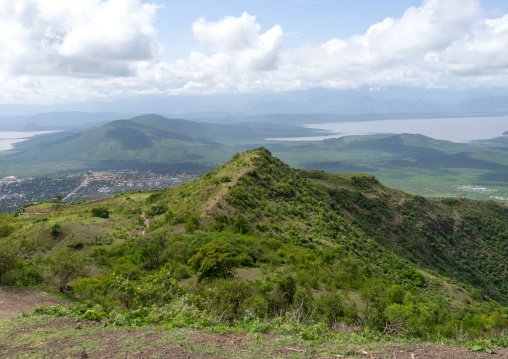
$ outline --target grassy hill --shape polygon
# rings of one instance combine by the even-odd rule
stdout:
[[[270,150],[286,162],[297,168],[318,169],[333,173],[348,173],[355,172],[372,174],[391,187],[401,189],[410,193],[435,197],[440,196],[466,197],[474,199],[488,199],[492,196],[504,197],[508,198],[508,170],[506,138],[502,137],[486,141],[476,141],[472,143],[462,144],[433,139],[422,135],[404,134],[382,134],[369,136],[351,136],[317,142],[297,142],[265,145]],[[482,193],[474,192],[463,188],[472,186],[487,187],[489,191]]]
[[[95,128],[79,131],[68,131],[38,136],[16,144],[14,150],[2,152],[0,159],[0,176],[15,175],[19,177],[30,177],[80,171],[93,170],[123,169],[175,171],[201,173],[215,168],[226,161],[236,152],[264,143],[263,137],[282,135],[298,136],[309,132],[305,129],[281,125],[228,125],[201,123],[184,120],[170,119],[157,115],[143,115],[127,120],[116,120]]]
[[[362,336],[367,340],[389,334],[423,338],[488,339],[499,345],[507,341],[508,263],[508,206],[500,203],[453,199],[427,199],[387,188],[372,176],[356,174],[331,175],[320,171],[294,170],[261,148],[234,155],[231,160],[197,180],[168,190],[146,193],[130,193],[99,201],[72,205],[52,204],[44,208],[32,207],[18,217],[2,216],[0,224],[0,283],[10,285],[44,285],[58,288],[79,300],[79,304],[68,309],[60,307],[41,309],[40,313],[76,316],[114,326],[157,324],[172,327],[223,328],[240,331],[285,333],[308,339],[326,338],[344,328],[364,328]]]
[[[20,168],[19,163],[28,164],[33,176],[38,172],[47,173],[49,167],[53,166],[53,173],[73,171],[81,171],[89,169],[142,169],[177,168],[190,171],[197,169],[212,168],[223,162],[235,152],[231,147],[210,140],[179,132],[180,127],[175,125],[177,132],[168,129],[155,127],[129,120],[118,120],[93,129],[79,132],[65,132],[38,137],[18,144],[15,149],[15,153],[1,158],[5,162],[4,171],[13,166],[23,173],[28,170]],[[167,121],[179,125],[178,120]]]
[[[66,132],[37,136],[17,144],[14,150],[0,152],[0,176],[32,177],[78,171],[120,169],[176,171],[191,173],[201,173],[215,168],[226,161],[235,153],[263,146],[295,168],[324,170],[331,173],[347,173],[356,172],[374,175],[387,185],[415,194],[431,197],[465,197],[475,199],[508,199],[508,162],[506,137],[461,144],[433,139],[422,135],[402,134],[384,134],[368,136],[352,136],[321,141],[269,141],[264,138],[309,136],[315,134],[312,130],[297,126],[299,120],[291,117],[286,121],[285,116],[260,118],[260,122],[254,122],[249,117],[239,118],[237,124],[218,124],[166,118],[154,114],[135,117],[129,120],[118,120],[89,130]],[[471,191],[475,187],[487,188],[487,191]],[[296,121],[294,125],[287,125],[291,121]]]

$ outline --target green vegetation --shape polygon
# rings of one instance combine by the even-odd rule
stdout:
[[[110,214],[108,209],[104,207],[96,207],[91,210],[92,217],[106,218],[110,218],[109,217]]]
[[[394,335],[408,338],[432,339],[491,340],[484,346],[507,345],[508,304],[508,207],[501,203],[460,199],[432,199],[411,195],[384,187],[374,176],[358,174],[334,175],[319,171],[294,170],[263,148],[234,155],[229,162],[193,181],[171,189],[148,193],[127,193],[102,201],[100,208],[88,203],[70,205],[36,216],[2,217],[3,239],[19,244],[19,250],[0,278],[4,285],[45,285],[73,293],[80,303],[70,308],[40,308],[39,313],[77,316],[84,319],[101,321],[104,326],[124,326],[161,325],[171,327],[190,327],[224,331],[271,332],[294,335],[305,340],[323,340],[347,327],[372,340]],[[39,244],[22,250],[23,239]],[[57,235],[51,233],[54,224],[60,224]],[[92,216],[95,211],[109,216]]]
[[[158,115],[145,115],[126,120],[114,121],[94,129],[78,132],[63,132],[35,137],[17,144],[14,150],[7,151],[0,158],[0,176],[15,175],[19,177],[32,177],[59,173],[95,170],[125,169],[201,173],[215,168],[226,161],[236,152],[263,145],[284,161],[296,168],[322,170],[332,173],[364,173],[374,175],[386,185],[417,195],[432,197],[465,197],[473,199],[488,199],[508,200],[508,141],[506,136],[490,140],[459,144],[447,141],[435,140],[421,135],[399,134],[382,134],[370,136],[352,136],[322,141],[269,141],[264,138],[320,135],[312,130],[297,126],[282,125],[277,123],[310,123],[320,119],[325,122],[328,116],[260,116],[255,119],[246,117],[235,119],[236,125],[215,124],[165,118]],[[384,116],[359,116],[355,120],[378,119]],[[486,187],[487,191],[474,191],[469,188]],[[348,119],[331,116],[328,121]],[[220,182],[228,178],[215,178]]]

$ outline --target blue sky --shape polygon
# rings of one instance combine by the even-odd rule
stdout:
[[[162,0],[79,0],[60,2],[49,0],[0,0],[0,99],[0,103],[33,103],[44,104],[135,96],[162,95],[267,92],[317,88],[346,89],[393,86],[470,88],[481,87],[508,87],[508,2],[499,0],[392,0],[388,1],[370,0],[345,1],[341,0],[192,0],[184,1]]]
[[[265,31],[278,23],[287,34],[283,47],[294,47],[304,42],[318,43],[327,41],[333,38],[347,38],[353,35],[363,33],[373,24],[381,21],[387,17],[400,17],[408,7],[421,5],[421,0],[397,0],[385,1],[363,0],[350,1],[338,0],[277,0],[273,1],[261,0],[239,0],[205,1],[189,0],[191,1],[156,1],[163,6],[157,13],[157,18],[155,25],[161,42],[168,50],[165,54],[165,59],[172,60],[185,56],[196,47],[192,32],[191,25],[200,18],[204,18],[210,21],[216,21],[226,16],[240,16],[245,12],[256,16],[257,21]]]
[[[191,25],[200,18],[204,18],[210,21],[216,21],[226,16],[240,16],[244,12],[255,15],[258,22],[265,31],[278,23],[287,34],[283,44],[284,48],[295,47],[304,42],[320,43],[325,42],[333,38],[340,38],[345,39],[357,34],[363,34],[372,25],[388,17],[400,18],[409,7],[422,5],[422,0],[391,0],[387,1],[365,0],[244,0],[219,0],[213,1],[201,0],[173,1],[164,0],[154,2],[164,7],[158,10],[155,25],[160,40],[166,49],[164,59],[173,60],[187,56],[189,52],[197,47],[192,32]],[[487,15],[496,17],[508,13],[508,1],[494,0],[485,0],[480,2]]]

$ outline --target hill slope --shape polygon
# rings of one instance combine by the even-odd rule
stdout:
[[[506,302],[508,298],[508,246],[508,229],[506,220],[508,205],[489,202],[477,202],[465,199],[428,199],[410,195],[382,186],[374,177],[365,175],[333,175],[318,171],[294,170],[272,156],[266,149],[248,152],[210,173],[205,174],[201,180],[190,183],[177,189],[170,205],[185,211],[212,216],[215,225],[235,226],[239,215],[246,219],[247,231],[261,232],[295,244],[311,246],[321,243],[329,243],[340,246],[378,271],[390,272],[390,267],[382,263],[382,257],[393,253],[419,266],[456,279],[482,289],[491,297]],[[184,199],[180,199],[181,193],[190,193]]]
[[[200,123],[184,120],[170,119],[154,114],[135,117],[129,120],[116,120],[95,128],[79,131],[68,131],[37,136],[16,144],[14,150],[3,152],[0,157],[0,176],[13,174],[21,177],[54,174],[87,170],[129,169],[141,169],[189,172],[202,172],[215,168],[228,159],[237,151],[250,147],[263,141],[263,137],[274,135],[287,135],[298,136],[310,131],[292,126],[276,125],[255,125],[251,124],[231,125]]]
[[[507,328],[506,309],[500,305],[508,302],[507,273],[508,206],[498,203],[451,199],[426,199],[384,187],[372,175],[332,175],[317,171],[294,170],[270,154],[268,150],[261,148],[234,155],[230,161],[195,181],[167,190],[150,193],[129,193],[105,200],[73,205],[50,204],[32,208],[19,217],[1,216],[0,221],[0,281],[5,284],[30,285],[43,283],[65,290],[69,284],[83,303],[69,311],[84,318],[107,319],[116,325],[158,323],[179,326],[235,325],[250,331],[265,330],[260,327],[316,338],[341,323],[369,328],[384,333],[396,333],[424,338],[457,335],[457,325],[462,325],[462,335],[472,339],[485,335],[498,336]],[[71,313],[62,309],[48,309],[49,313]]]
[[[184,171],[191,171],[196,168],[212,168],[223,162],[234,153],[234,149],[220,143],[185,133],[179,132],[180,127],[168,125],[166,129],[128,120],[117,120],[93,129],[79,132],[66,132],[36,137],[30,140],[17,144],[13,154],[2,157],[2,161],[8,166],[12,164],[21,163],[28,165],[35,163],[33,170],[47,172],[47,168],[41,168],[41,164],[46,164],[47,167],[54,166],[53,173],[61,171],[79,171],[90,169],[122,169],[127,168],[138,169],[145,168],[154,170],[159,168],[172,169],[178,168]],[[166,120],[172,124],[179,124],[178,120]],[[176,127],[176,131],[172,131],[170,127]]]

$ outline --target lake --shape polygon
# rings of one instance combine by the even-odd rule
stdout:
[[[389,120],[350,122],[339,122],[307,125],[303,126],[310,129],[323,130],[327,131],[331,134],[324,136],[294,137],[292,138],[268,138],[268,140],[297,141],[305,141],[320,140],[355,135],[362,135],[385,134],[391,133],[396,134],[406,133],[415,134],[421,134],[435,139],[446,140],[459,143],[462,142],[469,142],[474,140],[489,139],[501,136],[503,132],[508,131],[508,116],[500,117],[479,117],[423,119]]]
[[[31,137],[36,135],[49,133],[58,132],[59,131],[21,131],[17,132],[13,131],[0,132],[0,151],[7,150],[13,148],[12,144],[19,142],[29,139]]]

